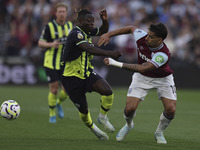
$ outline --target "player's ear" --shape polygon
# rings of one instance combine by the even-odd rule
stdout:
[[[163,40],[160,36],[158,39],[159,44],[160,43],[164,42],[163,41]]]
[[[76,22],[78,26],[82,26],[83,25],[83,21],[82,16],[80,19],[79,17],[76,21]]]

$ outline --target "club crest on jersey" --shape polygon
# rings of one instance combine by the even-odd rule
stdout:
[[[78,39],[83,39],[83,35],[80,33],[78,33],[77,37],[78,35]]]

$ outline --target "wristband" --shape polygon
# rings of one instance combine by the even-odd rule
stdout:
[[[115,59],[109,58],[108,57],[109,61],[109,65],[115,66],[121,68],[122,68],[123,64],[123,63],[113,60]]]

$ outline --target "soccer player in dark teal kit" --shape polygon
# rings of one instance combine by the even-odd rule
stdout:
[[[98,118],[98,122],[104,125],[105,129],[109,132],[113,132],[116,130],[113,126],[108,120],[107,115],[113,103],[114,95],[110,86],[103,78],[93,71],[93,67],[91,63],[91,59],[93,58],[93,55],[108,56],[114,59],[118,59],[122,54],[118,51],[113,51],[103,50],[94,46],[92,43],[92,36],[99,36],[107,32],[109,27],[108,23],[107,14],[106,10],[100,11],[100,16],[102,20],[102,25],[98,28],[94,28],[94,16],[90,11],[86,10],[82,10],[78,12],[77,21],[77,26],[71,31],[69,35],[64,49],[63,50],[62,57],[63,73],[61,81],[67,93],[72,101],[79,111],[79,115],[81,119],[88,128],[100,139],[104,140],[109,138],[106,133],[100,130],[93,122],[90,115],[90,111],[88,109],[87,99],[85,93],[95,91],[101,95],[101,103],[100,112]]]

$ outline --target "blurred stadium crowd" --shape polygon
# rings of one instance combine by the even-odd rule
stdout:
[[[36,64],[40,64],[43,58],[41,49],[37,47],[37,43],[42,30],[45,24],[54,17],[55,10],[54,9],[55,3],[60,2],[64,2],[69,6],[68,19],[75,23],[76,14],[75,9],[86,8],[94,13],[96,19],[95,24],[99,26],[101,23],[99,16],[99,10],[106,8],[108,14],[110,27],[109,30],[113,30],[126,25],[134,25],[146,30],[148,29],[148,25],[152,23],[161,22],[167,25],[169,32],[168,38],[165,41],[169,48],[174,59],[194,64],[200,67],[200,1],[198,0],[67,0],[63,1],[57,0],[0,0],[0,56],[6,57],[7,56],[18,56]],[[124,35],[113,38],[110,44],[104,49],[110,49],[112,50],[119,49],[123,51],[123,61],[130,62],[136,62],[136,48],[132,36]]]

